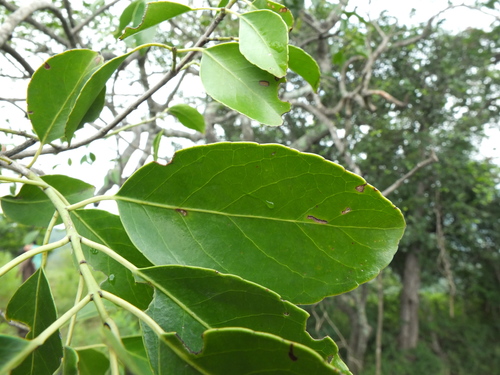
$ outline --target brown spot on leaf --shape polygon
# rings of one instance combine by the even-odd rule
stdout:
[[[373,189],[374,191],[378,191],[379,190],[374,187]]]
[[[288,354],[289,356],[292,361],[296,361],[299,359],[294,355],[293,350],[294,346],[292,342],[290,345],[290,348]]]
[[[321,224],[328,224],[328,221],[320,219],[317,218],[311,215],[309,215],[308,214],[307,219],[309,219]]]
[[[284,7],[279,10],[280,13],[284,13],[288,11],[288,8]]]
[[[351,212],[351,209],[352,208],[348,207],[346,208],[341,212],[343,216],[344,215],[348,213]]]
[[[367,184],[366,182],[365,184],[357,186],[355,189],[359,192],[363,192]]]
[[[185,210],[181,209],[176,209],[175,211],[179,213],[183,216],[186,217],[188,214],[189,213]]]
[[[269,86],[270,83],[268,82],[270,81],[260,80],[259,83],[261,86],[265,86],[265,87]]]
[[[45,61],[44,68],[48,70],[49,69],[51,69],[51,66],[46,62]]]

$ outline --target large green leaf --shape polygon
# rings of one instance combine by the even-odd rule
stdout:
[[[3,212],[12,219],[17,222],[27,225],[31,225],[40,227],[44,227],[48,225],[55,211],[55,207],[43,191],[39,187],[32,185],[24,185],[16,196],[6,196],[1,198],[1,204]],[[71,203],[76,203],[82,200],[92,197],[95,189],[94,187],[80,180],[61,175],[48,175],[41,178],[57,190]]]
[[[114,351],[117,356],[125,366],[128,371],[126,373],[131,373],[137,375],[151,375],[153,374],[150,363],[140,354],[134,351],[130,351],[125,347],[123,342],[116,337],[109,329],[103,328],[103,336],[104,340],[110,348],[110,349]]]
[[[205,124],[204,117],[198,111],[198,110],[186,104],[179,104],[173,106],[168,109],[168,112],[177,118],[182,124],[188,128],[204,133],[205,131]]]
[[[277,14],[269,10],[260,10],[245,13],[240,16],[239,31],[239,45],[240,51],[247,60],[253,64],[277,77],[283,77],[286,73],[288,61],[288,30],[287,26],[281,17]]]
[[[133,28],[127,27],[124,33],[119,38],[123,39],[154,26],[160,23],[187,12],[192,9],[188,6],[174,2],[162,1],[158,1],[156,2],[151,2],[147,4],[147,8],[141,23],[138,27]]]
[[[0,335],[0,374],[6,374],[11,369],[21,363],[22,359],[26,356],[26,352],[30,344],[28,340],[16,337],[4,335]]]
[[[276,13],[281,16],[281,17],[288,27],[289,31],[293,28],[294,20],[292,13],[288,8],[281,4],[268,0],[256,0],[251,4],[257,9],[267,9],[272,11]]]
[[[208,328],[243,327],[258,331],[271,333],[309,347],[318,353],[326,360],[334,356],[339,360],[337,354],[338,350],[334,342],[329,338],[315,340],[305,331],[306,321],[309,315],[303,310],[288,302],[282,300],[279,295],[265,288],[232,275],[224,275],[213,270],[183,266],[161,266],[140,270],[140,275],[156,288],[155,298],[146,312],[168,332],[175,332],[192,352],[197,352],[203,349],[202,334]],[[145,340],[148,344],[149,354],[152,363],[157,364],[164,361],[158,348],[160,344],[159,340],[151,330],[145,328]]]
[[[75,349],[71,348],[72,347],[65,346],[64,349],[63,366],[62,371],[62,375],[79,375],[78,366],[78,362],[79,360],[78,355]]]
[[[94,71],[103,64],[103,58],[98,52],[82,49],[63,52],[48,59],[34,74],[29,84],[27,96],[28,114],[37,135],[42,143],[48,143],[65,135],[66,123],[74,106],[82,88]],[[101,90],[99,90],[90,104],[92,104]],[[77,126],[87,111],[85,110]]]
[[[40,268],[19,288],[9,302],[6,313],[8,319],[18,321],[23,323],[30,327],[30,331],[27,336],[28,340],[36,337],[54,322],[57,318],[57,313],[48,281],[42,268]],[[36,375],[52,375],[59,366],[63,355],[63,346],[58,332],[55,332],[40,346],[21,363],[12,373],[14,375],[18,374],[23,375],[31,374]]]
[[[121,35],[124,28],[132,23],[133,27],[137,26],[140,22],[145,10],[146,4],[145,0],[135,0],[130,3],[124,10],[121,15],[119,21],[119,25],[113,35],[117,38]],[[139,18],[139,22],[135,21]]]
[[[320,81],[321,73],[318,65],[316,61],[308,54],[305,51],[298,47],[290,45],[289,48],[289,68],[296,73],[305,79],[312,87],[314,91],[318,90]]]
[[[264,124],[277,126],[282,124],[282,115],[290,109],[290,104],[280,101],[277,95],[279,83],[274,76],[250,63],[239,51],[238,43],[225,43],[205,49],[201,61],[200,74],[203,85],[210,96],[228,107]]]
[[[199,266],[237,275],[272,289],[286,299],[295,303],[313,303],[329,295],[343,293],[376,276],[391,260],[403,233],[405,224],[400,211],[362,178],[347,171],[342,167],[315,155],[301,153],[279,145],[259,145],[251,143],[218,143],[179,151],[171,163],[165,166],[154,163],[145,166],[136,172],[117,193],[118,205],[124,227],[135,245],[156,265],[173,264]]]
[[[79,234],[93,241],[104,245],[112,249],[117,253],[138,267],[146,267],[151,265],[151,262],[145,258],[143,254],[132,244],[120,220],[117,216],[106,211],[98,210],[79,210],[72,213],[73,222]],[[134,277],[129,270],[116,261],[104,254],[96,250],[91,249],[84,245],[83,249],[86,260],[94,269],[102,272],[109,277],[101,284],[102,288],[126,300],[141,309],[146,309],[151,301],[153,293],[152,288],[148,285],[140,283],[136,283]]]
[[[240,375],[261,374],[312,374],[316,375],[329,374],[342,375],[347,374],[340,369],[333,367],[326,362],[316,353],[307,347],[267,333],[257,332],[240,328],[226,328],[222,329],[207,330],[203,336],[204,343],[202,352],[194,353],[187,351],[177,336],[170,334],[163,336],[162,340],[168,343],[175,352],[175,354],[169,349],[165,348],[172,360],[165,363],[162,374],[196,374],[195,368],[199,373],[210,374],[236,374]],[[181,366],[187,364],[192,368],[186,371]]]

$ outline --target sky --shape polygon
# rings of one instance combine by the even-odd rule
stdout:
[[[89,148],[84,148],[59,155],[41,158],[43,165],[34,165],[42,169],[49,174],[64,174],[81,179],[99,188],[102,184],[106,173],[113,165],[112,159],[117,156],[113,151],[115,146],[114,142],[98,141]],[[440,11],[446,8],[448,4],[448,0],[421,0],[417,2],[396,0],[350,0],[348,10],[356,10],[360,15],[375,19],[381,12],[386,11],[396,19],[401,24],[418,24],[426,21]],[[449,10],[440,17],[447,19],[442,26],[453,31],[459,31],[471,27],[479,28],[487,27],[494,19],[486,16],[482,13],[465,8],[457,9]],[[485,156],[494,158],[500,164],[500,150],[496,145],[495,139],[500,139],[500,134],[498,126],[490,131],[490,140],[485,141],[481,146],[481,153]],[[10,93],[11,97],[17,97],[21,98],[25,96],[25,87],[15,86]],[[91,152],[97,157],[96,161],[93,165],[86,163],[80,164],[80,159]],[[10,115],[4,111],[0,111],[0,127],[4,127],[5,121]],[[102,208],[115,211],[113,202],[103,203]],[[8,187],[4,183],[0,187],[0,195],[8,194]],[[93,134],[93,129],[83,129],[80,133]],[[27,119],[23,122],[22,127],[29,129],[29,123]],[[168,126],[175,126],[174,120],[170,118]],[[16,111],[12,106],[9,111]],[[472,3],[472,1],[465,1],[465,3]],[[81,134],[82,140],[86,136]],[[416,9],[412,13],[412,7]],[[163,141],[164,146],[168,142]],[[33,65],[38,66],[41,62]],[[0,142],[4,140],[0,137]],[[54,169],[50,170],[54,164]]]

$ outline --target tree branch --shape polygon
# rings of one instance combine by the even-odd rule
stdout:
[[[438,162],[439,160],[437,156],[433,150],[431,150],[431,156],[428,158],[420,162],[411,170],[402,177],[396,181],[390,186],[383,191],[382,190],[382,195],[386,196],[390,194],[404,183],[404,181],[412,176],[420,169],[426,166],[435,162]]]

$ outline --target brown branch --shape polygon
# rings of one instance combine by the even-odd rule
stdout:
[[[115,0],[110,3],[96,10],[83,21],[71,30],[73,34],[77,34],[80,30],[92,21],[95,17],[111,7],[120,1],[121,0]]]
[[[433,150],[431,152],[431,156],[428,158],[420,162],[411,170],[402,177],[396,181],[382,192],[382,195],[386,196],[390,194],[402,185],[404,182],[406,180],[412,176],[420,169],[426,166],[435,162],[438,162],[439,160],[437,156]]]
[[[161,88],[179,73],[185,65],[193,59],[198,52],[194,51],[187,54],[176,67],[176,69],[165,74],[161,80],[143,94],[118,115],[107,125],[90,137],[82,141],[73,143],[58,150],[53,147],[45,147],[40,154],[45,154],[56,153],[74,149],[84,146],[98,139],[102,138],[110,131],[120,123],[141,104],[145,101]],[[204,45],[209,37],[225,16],[225,12],[220,12],[202,36],[198,40],[193,47],[200,47]],[[36,153],[30,150],[15,155],[8,151],[4,154],[11,156],[12,159],[19,159],[32,156]],[[232,6],[236,0],[232,0],[228,6],[228,7]]]
[[[24,58],[13,48],[7,43],[5,43],[1,48],[7,53],[11,55],[27,72],[31,77],[34,73],[34,70]]]

